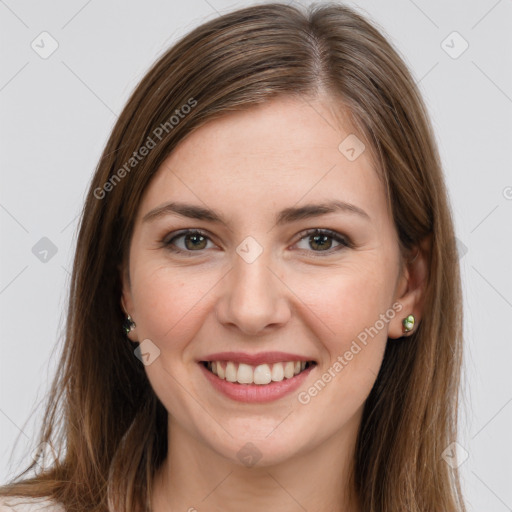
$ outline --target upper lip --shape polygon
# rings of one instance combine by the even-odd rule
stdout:
[[[267,363],[272,363],[294,361],[314,361],[313,358],[301,355],[283,352],[261,352],[256,354],[252,354],[241,352],[222,352],[210,354],[198,360],[201,361],[229,361],[253,365],[257,365]]]

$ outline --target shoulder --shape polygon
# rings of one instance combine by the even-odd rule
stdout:
[[[18,496],[14,497],[8,496],[0,496],[0,512],[66,512],[62,505],[55,501],[47,498],[37,498]]]

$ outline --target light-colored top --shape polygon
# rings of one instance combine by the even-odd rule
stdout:
[[[0,512],[66,512],[62,505],[52,500],[45,498],[33,498],[17,496],[13,497],[0,496]]]

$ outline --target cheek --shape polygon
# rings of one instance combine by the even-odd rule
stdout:
[[[140,340],[148,338],[157,346],[160,352],[154,362],[144,368],[153,389],[168,411],[174,411],[190,429],[195,429],[191,420],[197,413],[195,400],[191,401],[188,393],[184,393],[182,383],[189,380],[189,367],[183,364],[188,345],[196,336],[204,322],[207,293],[219,279],[206,273],[201,274],[189,272],[187,276],[183,270],[162,266],[139,267],[133,278],[133,292],[136,299],[136,310],[138,315],[137,328]]]
[[[348,343],[362,331],[371,326],[390,308],[393,296],[395,277],[387,270],[372,263],[364,266],[347,267],[342,270],[329,269],[324,273],[315,277],[307,278],[296,276],[296,283],[295,288],[301,290],[300,294],[305,302],[314,312],[319,322],[323,323],[333,339],[338,340],[334,345]]]
[[[377,259],[368,255],[366,264],[346,265],[342,271],[330,269],[323,275],[306,279],[297,277],[295,285],[308,308],[315,314],[308,314],[311,330],[318,334],[328,360],[322,361],[324,381],[335,382],[332,391],[324,394],[322,400],[334,400],[353,401],[355,407],[364,400],[372,387],[381,365],[385,349],[390,320],[398,313],[392,307],[395,275],[388,270],[394,267],[392,262],[381,258],[379,263]]]
[[[199,327],[203,316],[201,304],[209,289],[215,284],[215,280],[208,273],[187,277],[181,272],[162,266],[163,267],[141,269],[134,277],[134,286],[133,290],[136,301],[136,310],[139,318],[137,323],[141,335],[152,340],[162,349],[178,348],[180,340],[190,339]]]

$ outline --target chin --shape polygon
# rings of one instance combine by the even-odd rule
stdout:
[[[253,436],[250,429],[244,428],[229,432],[234,436],[225,435],[222,443],[218,439],[204,439],[210,445],[211,449],[223,457],[240,466],[248,468],[274,466],[287,461],[299,455],[306,450],[310,443],[302,436],[298,437],[280,433],[275,423],[263,433],[260,429],[254,429]],[[296,426],[295,432],[305,432],[300,427]]]

